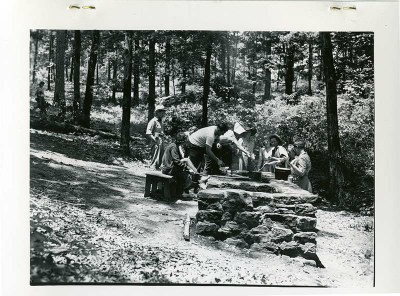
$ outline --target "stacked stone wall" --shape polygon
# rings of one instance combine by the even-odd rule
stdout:
[[[317,224],[316,209],[312,204],[318,197],[303,190],[293,184],[286,181],[271,180],[267,183],[263,183],[241,180],[234,180],[230,182],[229,178],[214,177],[208,182],[211,188],[198,192],[198,207],[196,233],[202,235],[211,236],[218,240],[256,252],[267,252],[294,257],[299,256],[312,261],[312,265],[323,267],[316,253],[316,240],[317,236],[316,229]],[[229,188],[229,184],[233,184],[233,189]],[[236,188],[247,188],[245,190]]]

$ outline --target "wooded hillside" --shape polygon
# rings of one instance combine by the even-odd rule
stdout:
[[[132,158],[141,158],[131,137],[143,137],[147,121],[153,117],[156,102],[168,107],[165,122],[167,132],[172,135],[178,131],[213,124],[219,117],[257,126],[257,148],[266,135],[277,132],[288,145],[296,138],[305,138],[312,161],[311,182],[320,195],[338,203],[342,206],[354,210],[373,205],[374,195],[374,69],[373,34],[362,32],[253,32],[199,31],[68,31],[31,30],[31,100],[35,101],[35,91],[40,81],[45,82],[45,99],[51,105],[46,121],[75,125],[114,135],[119,139],[121,152]]]

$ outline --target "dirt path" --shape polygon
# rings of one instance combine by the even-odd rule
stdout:
[[[197,210],[197,201],[160,202],[143,197],[145,166],[138,162],[126,162],[117,156],[113,143],[82,136],[58,134],[31,130],[31,234],[33,238],[31,275],[33,282],[125,282],[136,283],[151,282],[213,284],[230,284],[368,287],[372,286],[373,268],[373,234],[366,225],[372,225],[372,217],[360,217],[343,212],[318,211],[318,226],[320,230],[317,253],[327,268],[323,269],[307,266],[295,259],[266,254],[251,254],[222,243],[193,235],[190,243],[182,239],[183,220],[187,212],[193,217]]]

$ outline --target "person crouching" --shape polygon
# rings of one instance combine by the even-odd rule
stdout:
[[[190,173],[188,169],[192,170],[196,175],[198,172],[189,158],[184,158],[180,151],[179,146],[183,145],[188,137],[184,133],[180,132],[176,136],[173,142],[169,144],[166,148],[162,158],[162,162],[161,169],[163,174],[174,176],[176,178],[177,188],[177,196],[180,197],[185,190],[189,189],[192,184],[192,178]]]

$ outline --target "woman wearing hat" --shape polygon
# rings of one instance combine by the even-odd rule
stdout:
[[[164,106],[160,105],[155,107],[155,117],[149,121],[147,127],[146,131],[146,135],[150,141],[151,149],[151,157],[150,166],[154,168],[158,170],[161,164],[164,151],[164,142],[163,144],[164,130],[162,120],[165,114],[165,110]]]
[[[277,134],[273,134],[269,136],[269,142],[272,149],[270,152],[270,156],[266,159],[266,164],[265,162],[264,166],[267,165],[270,167],[270,171],[273,172],[275,171],[275,167],[286,167],[286,165],[288,157],[288,153],[286,149],[282,146],[283,141],[281,139]]]
[[[296,141],[293,146],[297,157],[292,160],[289,164],[293,176],[293,180],[298,186],[307,191],[312,192],[312,187],[310,181],[308,177],[309,172],[311,169],[311,161],[309,156],[304,149],[305,145],[304,141]]]

